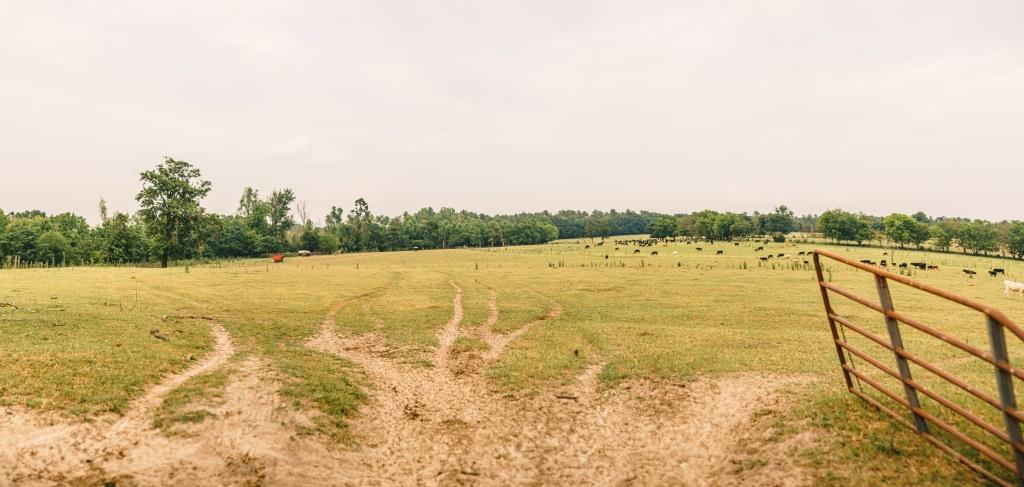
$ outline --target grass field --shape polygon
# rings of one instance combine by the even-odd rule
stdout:
[[[892,483],[956,485],[977,480],[975,475],[846,393],[812,269],[800,259],[761,261],[751,242],[689,245],[682,242],[653,248],[617,247],[611,238],[602,247],[591,241],[560,241],[544,246],[342,255],[290,259],[278,265],[252,260],[163,269],[77,268],[1,271],[0,281],[0,406],[85,419],[124,412],[129,404],[169,373],[181,371],[215,347],[207,317],[220,323],[233,339],[236,353],[226,365],[188,380],[165,397],[153,423],[170,433],[177,423],[201,423],[209,416],[208,403],[223,401],[227,378],[251,359],[266,362],[287,404],[312,416],[308,430],[345,443],[352,417],[375,393],[356,363],[304,346],[321,328],[326,313],[335,309],[333,328],[342,336],[379,333],[395,360],[416,367],[436,367],[437,332],[452,315],[454,289],[461,289],[462,328],[506,334],[530,326],[482,370],[488,382],[504,394],[521,397],[572,380],[594,364],[603,364],[598,376],[602,388],[637,379],[678,382],[743,373],[813,376],[816,380],[795,392],[791,407],[773,417],[781,439],[809,432],[817,439],[797,455],[817,484],[874,485]],[[896,250],[896,262],[927,261],[939,270],[911,271],[911,277],[997,306],[1013,319],[1024,318],[1024,302],[1002,298],[1002,279],[984,275],[989,267],[1006,267],[1008,279],[1024,280],[1024,264],[980,257]],[[893,285],[896,308],[988,349],[982,316]],[[906,347],[993,392],[992,369],[904,326]],[[876,294],[869,274],[830,264],[826,278],[869,298]],[[884,324],[878,315],[835,299],[836,309],[884,336]],[[881,249],[829,246],[833,250],[856,259],[882,260]],[[793,255],[814,248],[809,245],[770,243],[765,252]],[[463,336],[452,345],[455,352],[486,349],[486,342]],[[957,394],[933,377],[918,376],[922,382],[950,394]],[[863,347],[890,365],[892,357],[862,340]],[[984,406],[959,393],[956,398],[982,413]],[[1024,359],[1024,347],[1015,342],[1011,354]],[[994,425],[1002,425],[999,415],[985,412]],[[960,272],[965,268],[978,271],[973,279]],[[492,304],[501,315],[491,324]]]

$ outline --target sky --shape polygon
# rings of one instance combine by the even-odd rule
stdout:
[[[784,203],[801,215],[837,208],[883,215],[898,212],[994,219],[1024,219],[1019,197],[1024,173],[1024,1],[801,1],[381,1],[96,1],[0,0],[0,209],[73,211],[97,222],[97,201],[103,196],[112,211],[135,211],[139,174],[169,156],[194,163],[214,186],[204,203],[211,212],[234,213],[243,188],[291,188],[318,220],[334,205],[349,210],[357,197],[365,197],[374,212],[392,215],[426,206],[463,208],[488,213],[572,209],[642,209],[674,213],[702,210],[765,211]]]

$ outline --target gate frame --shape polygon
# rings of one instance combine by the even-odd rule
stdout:
[[[934,425],[1004,468],[1015,477],[1017,486],[1024,487],[1024,439],[1020,430],[1024,415],[1017,408],[1014,392],[1014,376],[1024,381],[1024,370],[1016,369],[1010,364],[1006,340],[1006,330],[1024,343],[1024,330],[997,309],[945,290],[821,249],[814,249],[813,256],[816,275],[833,340],[848,391],[912,429],[932,444],[999,485],[1010,487],[1014,485],[968,458],[931,433],[930,426]],[[896,311],[889,290],[888,281],[893,281],[968,307],[985,315],[991,352],[987,352]],[[901,323],[932,336],[992,365],[999,394],[998,400],[904,349],[900,329]],[[955,385],[1001,411],[1005,422],[1002,430],[980,418],[957,404],[915,382],[909,369],[912,363]],[[919,392],[1008,444],[1013,454],[1012,462],[922,408],[918,396]],[[858,296],[825,280],[820,257],[872,273],[878,294],[878,303]],[[831,306],[830,291],[882,314],[886,322],[887,340],[838,315]],[[897,371],[849,344],[844,337],[847,329],[855,332],[892,352]],[[852,365],[854,355],[900,381],[904,387],[902,396],[890,390],[856,370]],[[854,378],[860,383],[866,383],[911,412],[913,423],[853,386]]]

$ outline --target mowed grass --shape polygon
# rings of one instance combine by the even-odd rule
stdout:
[[[217,319],[231,333],[240,354],[264,357],[276,370],[284,393],[296,407],[320,413],[321,432],[344,433],[345,418],[360,406],[370,388],[360,383],[351,363],[304,347],[304,342],[318,332],[328,310],[337,308],[336,330],[343,334],[378,333],[395,349],[397,359],[429,367],[437,330],[452,318],[455,284],[463,290],[464,327],[486,324],[492,293],[500,313],[493,330],[503,334],[534,323],[484,374],[509,393],[522,394],[570,380],[590,363],[606,363],[601,378],[608,383],[639,377],[679,380],[741,372],[813,375],[819,377],[782,419],[788,431],[814,429],[821,440],[803,458],[823,483],[862,485],[915,482],[956,485],[974,479],[965,469],[846,393],[812,269],[802,258],[759,260],[765,253],[795,255],[814,246],[770,243],[762,254],[753,242],[648,247],[618,246],[610,239],[602,246],[586,239],[528,247],[361,254],[289,259],[280,266],[254,260],[170,269],[84,268],[0,271],[0,302],[15,305],[0,307],[0,402],[85,416],[121,410],[166,373],[184,369],[213,346],[206,321],[161,319],[163,315],[206,315]],[[896,262],[924,261],[941,267],[934,271],[912,271],[912,277],[1000,307],[1011,317],[1024,318],[1024,302],[1001,299],[1002,281],[983,274],[990,267],[1005,267],[1010,279],[1024,280],[1024,264],[1004,260],[897,250]],[[987,350],[985,323],[980,315],[893,284],[895,307]],[[993,393],[992,368],[904,325],[906,347]],[[829,263],[825,278],[871,299],[877,295],[869,274]],[[878,314],[835,297],[839,312],[884,337],[884,323]],[[1003,423],[987,406],[914,369],[920,381],[967,404],[998,426]],[[202,408],[188,405],[189,389],[173,396],[164,416],[170,421],[202,421]],[[892,259],[879,248],[827,247],[855,259]],[[885,363],[892,364],[891,353],[847,333],[849,340]],[[215,375],[191,385],[196,395],[214,395],[224,381]],[[454,345],[459,350],[483,349],[483,342],[462,340]],[[1014,341],[1013,355],[1024,360],[1024,348]],[[541,321],[555,306],[564,310],[559,316]],[[157,340],[148,333],[155,327],[170,340]],[[963,275],[963,267],[979,272],[973,279]],[[942,409],[925,401],[932,412]]]

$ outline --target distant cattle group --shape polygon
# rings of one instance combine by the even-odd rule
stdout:
[[[714,245],[715,241],[708,239],[694,239],[686,240],[673,238],[624,239],[614,240],[616,252],[620,251],[621,247],[632,246],[641,247],[664,246],[677,242],[689,245],[704,243]],[[904,270],[912,268],[923,271],[938,270],[940,266],[920,261],[899,263],[891,259],[889,252],[883,252],[881,257],[890,257],[877,260],[865,259],[858,261],[862,264],[894,269],[899,268],[902,274]],[[766,262],[772,259],[785,259],[794,261],[798,263],[802,262],[806,266],[811,264],[808,258],[812,255],[813,251],[798,251],[793,258],[785,253],[766,254],[757,258],[762,262]],[[1004,296],[1008,296],[1010,292],[1017,292],[1024,300],[1024,283],[1004,280]],[[985,272],[992,277],[1006,274],[1006,270],[1002,268],[992,268]],[[967,278],[972,278],[977,275],[977,271],[965,268],[961,271]],[[759,245],[752,249],[755,253],[765,251],[765,245]],[[725,250],[715,250],[715,255],[725,255]],[[659,256],[658,250],[651,250],[650,256]],[[598,247],[605,245],[603,240],[592,245]],[[697,252],[703,252],[704,246],[694,247]],[[641,249],[633,249],[633,255],[641,254]],[[739,247],[741,242],[732,242],[734,246]],[[680,253],[672,250],[671,255],[675,256]],[[584,249],[590,249],[591,245],[586,245]],[[604,258],[609,260],[609,255],[605,254]],[[806,256],[807,258],[796,258]]]

